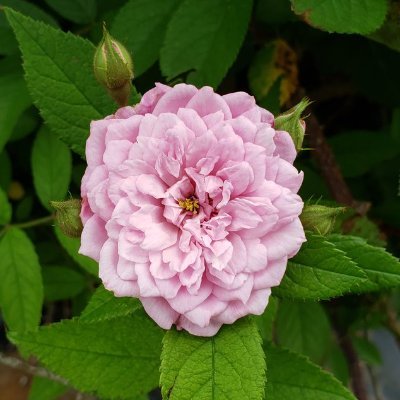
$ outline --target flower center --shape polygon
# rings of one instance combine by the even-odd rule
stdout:
[[[196,197],[192,196],[189,198],[183,199],[179,199],[178,201],[178,205],[186,211],[189,211],[193,213],[193,214],[197,214],[199,207],[199,201]]]

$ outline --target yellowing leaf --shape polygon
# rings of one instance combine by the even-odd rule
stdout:
[[[249,83],[252,91],[258,100],[265,98],[271,90],[275,82],[280,78],[280,91],[279,100],[281,105],[285,104],[290,98],[295,91],[298,85],[297,55],[284,40],[279,39],[270,43],[256,55],[249,72]]]

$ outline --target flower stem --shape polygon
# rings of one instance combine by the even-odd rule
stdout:
[[[5,232],[11,228],[19,228],[24,229],[33,227],[50,223],[54,221],[55,217],[52,213],[51,215],[44,217],[25,222],[21,223],[11,224],[6,225],[0,232],[0,236],[5,233]]]

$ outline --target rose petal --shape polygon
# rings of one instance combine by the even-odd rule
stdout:
[[[221,96],[215,93],[211,87],[206,86],[197,91],[197,92],[186,105],[186,108],[192,109],[196,110],[199,116],[203,117],[210,114],[217,112],[222,111],[226,120],[232,117],[231,112],[227,104]]]
[[[171,329],[172,325],[179,318],[179,314],[171,308],[166,300],[162,298],[158,297],[149,297],[140,299],[146,312],[161,328],[166,329]]]
[[[145,237],[141,245],[142,249],[147,250],[163,250],[171,246],[176,243],[177,239],[177,234],[178,232],[176,227],[169,223],[154,223],[145,229]]]
[[[293,140],[288,132],[282,131],[276,131],[274,139],[275,144],[276,148],[274,155],[279,156],[292,165],[297,155],[297,152]]]
[[[157,103],[152,113],[156,116],[166,112],[171,113],[177,113],[180,108],[186,106],[192,97],[196,94],[197,90],[194,86],[190,85],[182,84],[177,84],[171,89],[167,92],[160,99]]]
[[[117,272],[117,266],[119,259],[116,243],[112,240],[107,240],[107,241],[102,248],[100,255],[99,268],[99,276],[102,280],[105,288],[114,292],[117,297],[130,296],[137,297],[139,294],[139,289],[136,280],[125,280],[120,278]]]
[[[100,252],[103,246],[107,239],[104,221],[97,216],[98,215],[94,215],[87,220],[83,229],[81,237],[81,245],[79,251],[79,253],[92,258],[98,262],[100,257]]]

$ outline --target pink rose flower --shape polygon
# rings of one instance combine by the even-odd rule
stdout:
[[[304,176],[292,165],[297,153],[288,132],[273,130],[274,119],[271,113],[257,106],[253,97],[243,92],[219,96],[209,87],[198,88],[181,83],[172,88],[158,83],[155,88],[146,93],[138,105],[120,109],[114,115],[92,123],[86,149],[88,167],[82,181],[83,206],[81,216],[84,225],[80,253],[99,261],[99,274],[106,288],[119,296],[138,297],[149,315],[163,328],[170,329],[172,324],[195,335],[213,336],[223,324],[229,324],[246,315],[263,313],[273,286],[279,285],[285,271],[288,259],[296,254],[305,240],[303,228],[299,219],[303,204],[297,193]]]

